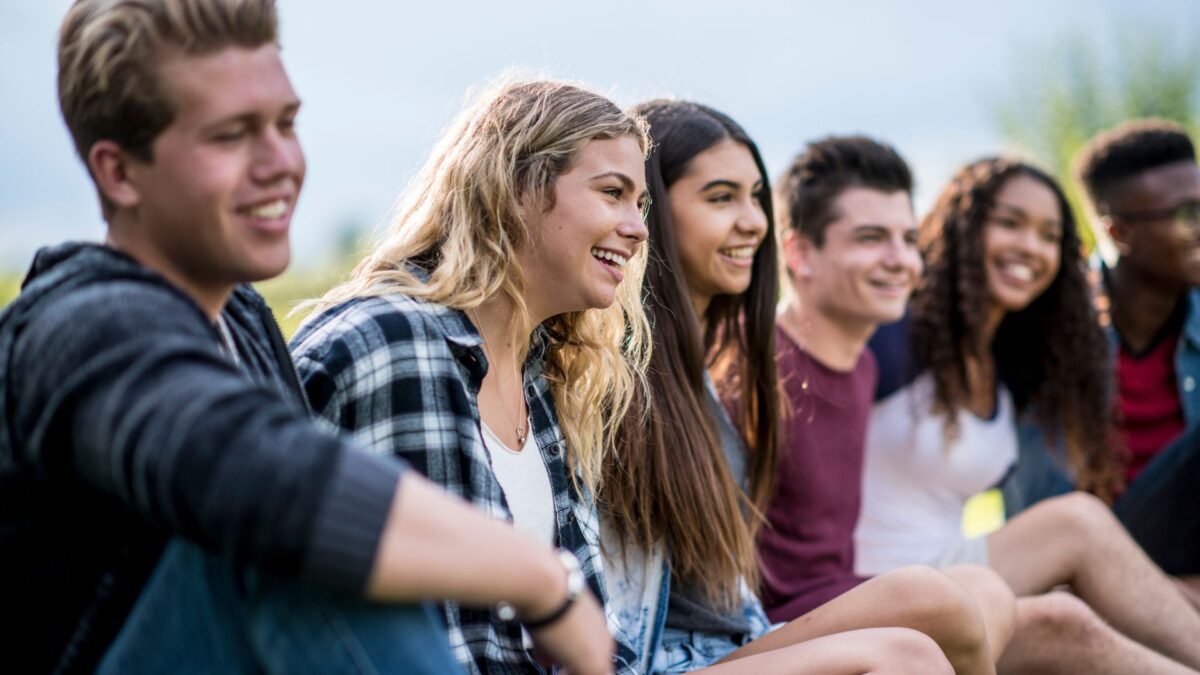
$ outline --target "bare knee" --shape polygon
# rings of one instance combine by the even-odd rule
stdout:
[[[872,668],[871,673],[886,674],[916,673],[936,675],[951,675],[954,671],[941,649],[933,639],[919,631],[903,628],[888,628],[885,634],[879,651],[878,663]]]
[[[971,564],[963,564],[954,566],[945,570],[946,575],[966,587],[985,616],[991,618],[990,628],[997,633],[988,637],[1002,644],[1008,641],[1016,624],[1016,598],[1011,588],[998,573],[987,567]]]
[[[886,597],[910,619],[905,624],[920,627],[947,650],[977,650],[986,645],[986,631],[980,610],[973,596],[960,584],[942,572],[924,566],[911,566],[898,569],[879,578],[890,582]],[[1004,587],[1004,582],[997,577],[997,582]]]
[[[1055,519],[1063,537],[1070,539],[1081,539],[1089,545],[1098,542],[1110,541],[1115,533],[1121,531],[1121,526],[1105,503],[1094,496],[1083,492],[1075,492],[1045,501],[1034,508],[1042,508],[1048,517]]]
[[[1077,597],[1065,592],[1057,591],[1042,595],[1022,599],[1018,608],[1018,631],[1034,636],[1039,640],[1059,644],[1069,644],[1077,647],[1091,642],[1105,630],[1106,626],[1090,607]]]

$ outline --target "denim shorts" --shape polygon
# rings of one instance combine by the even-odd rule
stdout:
[[[703,668],[713,664],[752,640],[749,634],[734,635],[709,633],[671,628],[664,628],[661,645],[655,654],[650,670],[651,675],[664,675],[689,672]]]
[[[650,665],[649,675],[666,675],[691,672],[711,665],[750,642],[783,624],[771,625],[760,603],[755,599],[750,599],[743,608],[743,616],[750,625],[750,632],[741,634],[718,634],[664,627],[661,642]]]

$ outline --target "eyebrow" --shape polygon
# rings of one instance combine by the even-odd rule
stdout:
[[[741,188],[741,184],[735,181],[727,179],[715,179],[705,184],[700,188],[699,192],[704,192],[716,187],[726,187],[734,190]],[[762,189],[763,184],[761,179],[756,182],[752,188],[752,192],[756,192]]]
[[[893,228],[884,224],[874,223],[861,223],[853,226],[851,232],[856,233],[864,231],[872,231],[877,232],[890,233]],[[918,231],[917,226],[905,227],[901,229],[901,234],[907,235]]]
[[[992,207],[996,209],[1006,210],[1028,221],[1032,221],[1032,219],[1024,209],[1015,205],[998,202],[993,202]],[[1063,227],[1063,223],[1058,219],[1042,221],[1042,225],[1048,224],[1059,228]]]
[[[996,209],[1006,210],[1012,212],[1021,217],[1028,219],[1028,215],[1025,210],[1018,206],[1001,202],[994,202],[990,205]]]
[[[204,131],[211,131],[230,124],[254,122],[262,116],[257,111],[250,110],[236,113],[212,122],[204,127]],[[281,113],[284,116],[297,113],[301,105],[301,101],[297,99],[292,101],[283,107]]]
[[[628,192],[633,192],[636,186],[632,178],[622,172],[616,171],[609,171],[593,176],[592,180],[598,180],[606,178],[616,178]],[[648,198],[649,194],[648,189],[643,189],[638,196],[638,199]]]
[[[613,177],[617,178],[622,184],[625,189],[632,191],[635,187],[633,179],[621,172],[617,171],[610,171],[593,176],[592,180],[596,180]]]

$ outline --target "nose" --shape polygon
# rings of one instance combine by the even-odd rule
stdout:
[[[635,206],[631,212],[623,214],[622,220],[617,229],[618,235],[635,243],[639,243],[645,241],[648,237],[649,232],[640,211]]]
[[[1040,252],[1046,246],[1046,242],[1041,238],[1041,233],[1037,227],[1029,226],[1020,229],[1015,238],[1016,248],[1022,253],[1029,255],[1034,255]]]
[[[894,237],[886,248],[883,261],[886,268],[894,270],[910,269],[919,274],[923,268],[923,261],[917,247],[902,237]]]
[[[764,209],[756,197],[751,196],[747,203],[740,214],[735,226],[743,233],[760,237],[767,231],[768,223]]]
[[[305,169],[305,157],[298,138],[292,133],[285,133],[271,126],[263,131],[255,148],[255,154],[251,174],[255,181],[265,184],[273,183],[286,178],[290,178],[299,183],[303,180]]]

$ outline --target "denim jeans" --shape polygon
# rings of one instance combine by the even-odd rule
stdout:
[[[324,591],[298,581],[283,579],[252,568],[242,569],[187,542],[178,539],[171,542],[123,628],[96,671],[102,675],[122,673],[214,673],[425,674],[460,673],[436,613],[429,605],[398,606],[373,604],[348,595]]]
[[[1200,424],[1194,425],[1160,452],[1129,486],[1114,506],[1114,512],[1150,557],[1169,575],[1200,575]]]

